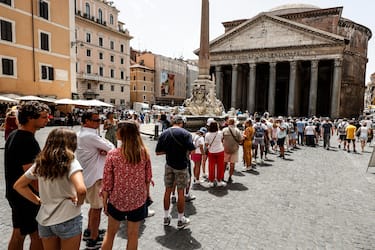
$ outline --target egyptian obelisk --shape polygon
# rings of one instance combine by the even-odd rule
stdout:
[[[211,80],[210,71],[209,41],[209,0],[202,0],[201,21],[200,43],[199,58],[198,66],[199,70],[198,77],[194,82],[193,93],[191,98],[185,100],[184,105],[188,114],[198,116],[204,115],[207,116],[221,116],[224,110],[224,108],[220,100],[216,99],[215,87],[215,83]]]
[[[209,0],[202,0],[201,21],[200,45],[199,58],[199,64],[198,62],[199,72],[198,79],[210,79],[210,72],[209,74],[210,66],[209,45]]]

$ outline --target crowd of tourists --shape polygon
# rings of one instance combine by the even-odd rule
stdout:
[[[239,170],[259,175],[259,166],[266,164],[270,154],[276,155],[282,159],[287,159],[286,154],[306,146],[312,147],[321,146],[328,151],[334,147],[331,143],[333,134],[338,135],[338,149],[343,143],[343,150],[357,152],[355,147],[356,139],[360,140],[362,152],[366,143],[371,143],[373,137],[372,128],[372,121],[365,119],[356,124],[355,120],[342,119],[332,120],[328,118],[311,118],[269,117],[266,112],[263,116],[255,115],[246,119],[243,125],[238,125],[235,117],[225,117],[223,124],[210,117],[207,121],[207,125],[192,134],[184,129],[185,119],[178,115],[172,116],[170,120],[173,127],[163,128],[156,147],[156,155],[166,154],[165,174],[164,213],[164,225],[169,226],[172,218],[170,214],[170,203],[177,203],[178,218],[177,228],[182,229],[190,223],[190,219],[184,216],[185,202],[189,202],[197,198],[189,191],[197,185],[207,188],[223,188],[233,183],[233,174],[235,170],[235,165],[239,163],[244,166]],[[240,158],[240,150],[242,146],[242,158]],[[224,178],[226,170],[228,178]]]
[[[23,249],[25,237],[30,235],[30,249],[79,249],[83,239],[87,249],[111,249],[121,221],[127,220],[127,249],[137,249],[140,223],[156,212],[148,208],[153,203],[149,186],[153,184],[150,154],[143,141],[140,131],[139,119],[136,115],[126,120],[116,120],[112,112],[107,112],[103,127],[105,131],[104,139],[98,132],[101,122],[100,114],[94,110],[87,110],[82,114],[81,127],[78,133],[68,127],[57,127],[50,132],[42,150],[35,138],[36,131],[46,126],[49,120],[50,108],[44,104],[36,101],[21,103],[15,114],[10,112],[9,117],[18,117],[12,123],[16,124],[15,128],[7,133],[4,156],[6,194],[12,213],[13,230],[9,243],[8,249]],[[372,121],[365,119],[356,125],[355,120],[341,119],[332,121],[328,118],[300,118],[270,117],[266,114],[249,117],[239,126],[235,117],[225,117],[223,124],[213,118],[208,119],[206,125],[192,134],[184,128],[185,122],[183,116],[175,115],[169,119],[163,116],[159,117],[165,126],[158,139],[155,150],[156,155],[165,155],[164,183],[165,187],[163,202],[164,211],[163,222],[166,227],[172,224],[171,203],[177,203],[177,228],[182,229],[189,225],[190,219],[185,216],[185,203],[197,199],[190,190],[199,184],[207,188],[224,188],[234,182],[233,176],[237,165],[242,165],[240,170],[259,174],[259,166],[263,166],[272,154],[284,159],[288,158],[287,152],[307,146],[313,147],[320,145],[328,151],[331,147],[331,135],[338,134],[338,147],[349,152],[356,152],[356,139],[360,140],[361,150],[372,140]],[[83,231],[81,206],[85,203],[89,204],[88,223]],[[108,216],[107,229],[99,229],[102,213]]]

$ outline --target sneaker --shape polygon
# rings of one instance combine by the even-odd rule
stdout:
[[[196,196],[193,195],[189,193],[188,195],[185,195],[185,202],[189,202],[196,199]]]
[[[83,235],[83,239],[82,237],[83,241],[86,241],[90,239],[90,237],[91,233],[89,229],[85,229]]]
[[[148,209],[148,212],[147,217],[151,217],[155,215],[155,211],[151,209]]]
[[[264,164],[264,160],[262,158],[260,163],[263,165]]]
[[[209,182],[208,185],[209,188],[214,187],[214,185],[215,187],[214,182]]]
[[[227,181],[227,183],[233,183],[233,180],[230,176]]]
[[[205,179],[209,178],[207,177],[209,176],[205,173],[203,173],[202,177]]]
[[[189,219],[184,216],[183,216],[181,220],[178,220],[177,227],[178,229],[182,229],[186,227],[188,224],[189,226],[190,220],[191,219]]]
[[[219,181],[217,184],[218,187],[225,187],[227,184],[223,181]]]
[[[169,226],[171,221],[171,216],[169,215],[168,217],[164,217],[164,226]]]
[[[86,242],[86,249],[100,249],[103,241],[103,237],[101,236],[99,236],[96,240],[88,239]]]
[[[89,229],[88,228],[84,230],[83,236],[82,240],[83,238],[83,241],[86,241],[90,239],[91,237],[91,233]],[[106,231],[106,229],[99,229],[99,237],[100,235],[102,239],[103,238]]]
[[[171,199],[172,204],[175,204],[177,201],[177,199],[175,195],[173,195],[172,194]]]
[[[339,144],[338,146],[339,150],[341,148],[341,144]]]

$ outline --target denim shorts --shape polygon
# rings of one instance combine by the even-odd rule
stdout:
[[[73,218],[65,222],[59,224],[48,226],[43,226],[39,224],[38,226],[39,236],[42,238],[56,237],[56,236],[62,239],[66,239],[71,238],[82,233],[82,215]]]

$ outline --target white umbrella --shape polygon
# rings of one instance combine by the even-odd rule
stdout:
[[[33,96],[32,95],[28,96],[24,96],[16,98],[17,100],[24,101],[37,101],[48,102],[52,102],[51,100],[45,99],[37,96]]]
[[[111,104],[110,104],[103,102],[99,100],[83,100],[86,104],[86,106],[90,106],[105,107],[115,107]]]
[[[63,105],[78,105],[78,101],[77,103],[78,100],[74,100],[66,98],[62,99],[60,99],[55,101],[54,103],[58,105],[60,104]]]
[[[0,103],[7,104],[14,104],[18,103],[18,101],[4,96],[0,96]]]

